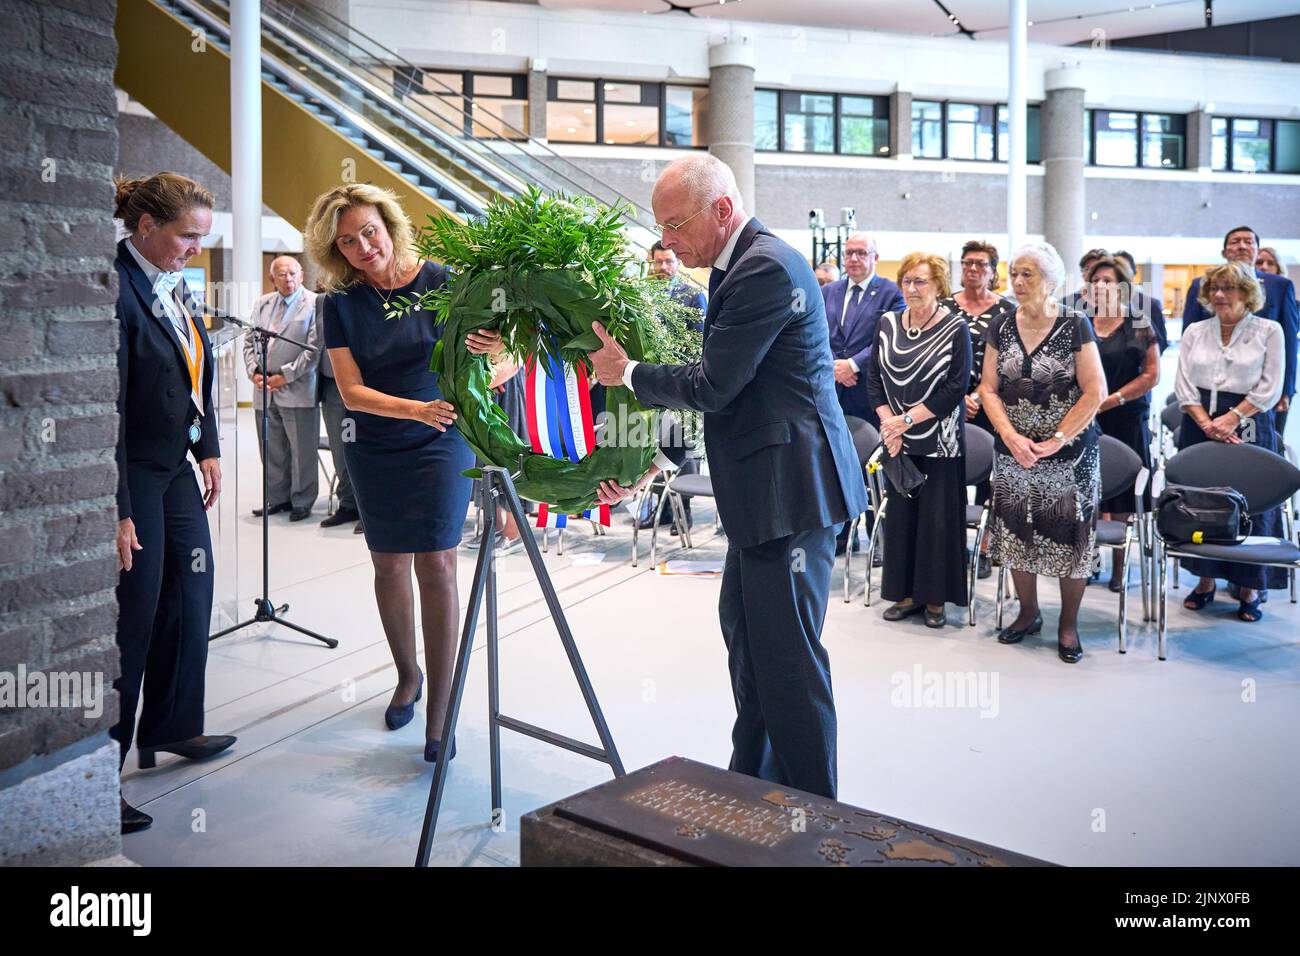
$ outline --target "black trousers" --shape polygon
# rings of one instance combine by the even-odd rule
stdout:
[[[834,562],[835,526],[791,535],[749,547],[728,549],[722,578],[719,608],[737,713],[733,731],[732,770],[834,799],[837,785],[837,723],[832,692],[829,657],[820,640]]]
[[[134,552],[132,570],[121,572],[116,592],[119,605],[117,640],[121,656],[121,674],[113,685],[120,695],[120,720],[109,733],[120,745],[120,763],[124,761],[134,735],[140,746],[149,747],[178,742],[203,734],[205,675],[214,578],[210,532],[197,480],[189,461],[169,470],[128,464],[128,478],[136,535],[143,550]],[[142,691],[144,700],[137,731],[135,718]]]

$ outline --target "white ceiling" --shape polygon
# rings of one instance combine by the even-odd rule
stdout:
[[[723,0],[722,4],[714,0],[535,0],[542,7],[560,10],[586,9],[672,17],[720,18],[730,20],[942,36],[959,36],[957,29],[933,0]],[[1028,0],[1030,42],[1061,44],[1092,41],[1103,37],[1120,38],[1201,28],[1204,24],[1204,0],[1157,0],[1141,4],[1126,0]],[[1006,38],[1009,0],[943,0],[944,6],[977,38]],[[1224,25],[1300,14],[1298,0],[1213,0],[1214,25]]]

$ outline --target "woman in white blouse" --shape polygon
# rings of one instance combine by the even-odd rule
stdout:
[[[1274,408],[1282,394],[1285,352],[1282,325],[1251,313],[1263,307],[1264,292],[1255,275],[1242,264],[1231,262],[1210,269],[1202,281],[1199,302],[1214,314],[1210,320],[1193,324],[1182,334],[1175,392],[1184,414],[1179,437],[1179,450],[1201,442],[1252,443],[1276,452],[1281,448],[1274,424]],[[1254,622],[1262,618],[1260,591],[1287,586],[1286,571],[1218,560],[1184,559],[1182,565],[1201,579],[1184,604],[1189,610],[1201,610],[1215,599],[1216,580],[1222,578],[1237,587],[1240,620]],[[1255,534],[1283,536],[1281,508],[1251,517]]]

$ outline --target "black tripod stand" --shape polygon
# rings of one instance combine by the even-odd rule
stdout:
[[[450,753],[468,672],[469,658],[478,622],[479,610],[486,594],[489,725],[492,812],[495,819],[502,811],[500,772],[500,728],[506,728],[607,764],[618,778],[625,772],[563,612],[509,473],[499,466],[484,466],[480,480],[483,523],[481,543],[456,662],[450,698],[442,730],[442,754]],[[494,537],[498,499],[513,515],[540,587],[601,742],[600,748],[501,714],[499,700],[498,625]],[[415,866],[427,867],[446,778],[447,760],[440,755],[435,767]]]
[[[221,319],[246,329],[254,337],[258,366],[261,377],[262,414],[259,438],[261,454],[262,492],[262,597],[254,599],[255,609],[254,616],[210,636],[209,641],[215,640],[250,625],[260,623],[276,623],[308,636],[332,648],[338,647],[338,640],[321,635],[297,624],[281,619],[278,615],[287,612],[289,604],[275,606],[269,596],[269,517],[267,464],[269,395],[267,384],[267,357],[270,339],[277,338],[308,351],[316,351],[314,347],[272,331],[221,313]]]

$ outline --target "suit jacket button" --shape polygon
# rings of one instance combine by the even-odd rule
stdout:
[[[168,420],[167,418],[169,424],[174,424],[177,420],[175,415],[168,415]]]
[[[169,387],[166,394],[170,397],[174,397],[176,393],[174,387]]]

